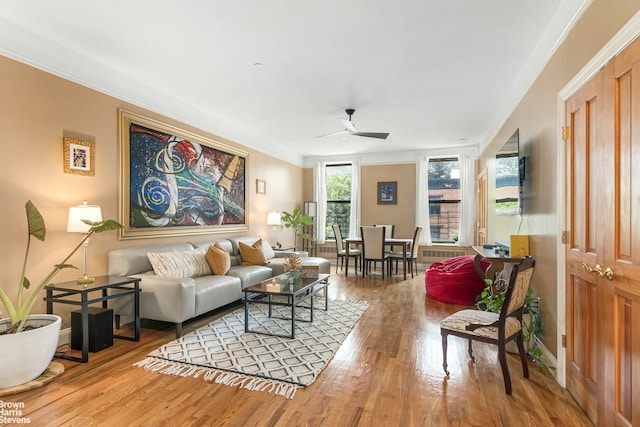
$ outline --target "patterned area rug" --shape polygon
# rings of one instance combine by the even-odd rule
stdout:
[[[312,323],[297,321],[295,339],[285,338],[244,332],[244,307],[235,311],[155,350],[144,359],[134,365],[145,369],[170,375],[199,377],[222,384],[254,390],[267,391],[292,399],[298,388],[310,385],[329,362],[368,306],[366,302],[340,301],[329,301],[329,311],[314,309],[314,319]],[[264,329],[273,333],[290,333],[290,321],[270,318],[266,315],[267,305],[250,305],[250,328],[257,330]],[[288,317],[290,310],[284,307],[274,307],[274,316]],[[308,318],[308,311],[298,309],[295,315]],[[324,300],[316,299],[316,307],[324,307]]]

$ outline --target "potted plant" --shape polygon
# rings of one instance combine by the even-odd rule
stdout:
[[[497,253],[498,253],[500,257],[503,257],[508,253],[509,249],[505,246],[501,245],[497,245],[495,249]]]
[[[30,280],[25,275],[32,237],[44,242],[46,235],[46,229],[43,217],[32,202],[28,201],[25,206],[28,228],[27,244],[15,301],[11,300],[4,288],[0,287],[0,299],[6,308],[8,319],[3,319],[0,324],[0,388],[6,388],[25,383],[40,376],[46,369],[56,351],[61,322],[60,316],[50,315],[30,315],[39,294],[53,279],[63,269],[76,267],[66,262],[84,243],[92,234],[122,228],[118,222],[111,220],[96,222],[85,221],[91,227],[80,243],[32,289]],[[32,291],[28,296],[23,295],[25,290]]]
[[[293,228],[294,232],[294,245],[296,245],[296,240],[298,237],[302,239],[309,239],[309,234],[303,232],[299,232],[301,227],[313,224],[313,219],[308,215],[303,213],[296,207],[292,213],[283,211],[281,217],[281,222],[285,228]]]
[[[542,320],[539,308],[539,299],[533,296],[533,289],[529,287],[523,308],[523,340],[525,349],[529,354],[534,351],[535,342],[534,337],[541,332],[542,324]],[[496,313],[500,313],[504,302],[506,289],[509,283],[499,276],[494,283],[491,279],[485,279],[487,286],[484,288],[475,304],[478,309]],[[518,354],[517,345],[513,341],[507,344],[507,351]]]

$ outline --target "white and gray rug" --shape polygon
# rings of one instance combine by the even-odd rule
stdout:
[[[296,321],[296,333],[294,339],[244,332],[244,307],[237,310],[155,350],[135,365],[155,372],[186,377],[202,377],[207,381],[254,390],[267,391],[292,399],[297,388],[311,385],[329,362],[368,306],[366,302],[334,301],[329,300],[329,311],[314,309],[314,319],[312,323]],[[268,318],[265,305],[250,305],[250,328],[258,330],[264,328],[273,333],[290,333],[290,321]],[[279,315],[284,316],[290,315],[290,309],[278,307]],[[308,316],[307,310],[297,310],[297,315]],[[324,306],[324,300],[316,300],[316,304]]]

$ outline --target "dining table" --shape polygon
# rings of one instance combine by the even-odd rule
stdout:
[[[403,265],[404,281],[407,277],[407,253],[411,246],[413,239],[409,238],[385,238],[385,246],[397,247],[401,247],[403,255]],[[361,237],[351,237],[344,239],[345,247],[345,276],[348,276],[349,262],[349,253],[351,245],[358,246],[362,246],[363,242]]]

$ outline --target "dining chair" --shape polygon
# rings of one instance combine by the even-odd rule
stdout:
[[[360,227],[362,240],[362,245],[363,249],[362,254],[362,262],[361,267],[363,278],[365,273],[365,270],[370,271],[370,263],[380,261],[382,265],[382,278],[385,279],[385,264],[387,263],[389,255],[385,250],[385,227],[375,227],[377,226],[365,227]]]
[[[344,240],[339,225],[333,224],[332,226],[336,240],[336,249],[337,253],[336,264],[336,275],[338,272],[338,262],[341,261],[341,269],[345,268],[344,267],[344,259],[346,256],[346,250],[344,244]],[[355,249],[349,248],[349,256],[354,258],[354,268],[357,272],[358,266],[358,261],[360,260],[362,253],[359,249]],[[348,270],[348,264],[347,267]]]
[[[389,270],[391,273],[391,263],[395,260],[396,275],[398,272],[398,262],[402,260],[405,255],[409,263],[408,265],[411,273],[411,277],[414,278],[414,262],[415,264],[415,271],[417,275],[417,264],[419,245],[421,235],[423,228],[418,226],[415,230],[411,245],[411,246],[406,252],[400,251],[392,252],[389,256]]]
[[[372,226],[377,227],[384,227],[385,229],[385,237],[388,238],[392,238],[394,237],[395,225],[391,224],[375,224]]]
[[[523,309],[535,266],[535,260],[531,257],[526,257],[521,259],[517,265],[512,270],[502,309],[499,313],[470,309],[460,310],[441,321],[441,330],[443,354],[443,368],[447,377],[450,375],[447,363],[447,335],[454,335],[468,340],[468,353],[471,359],[475,363],[472,347],[472,340],[498,345],[498,359],[502,369],[506,395],[510,395],[513,391],[507,362],[505,346],[509,342],[515,339],[523,368],[524,377],[529,379],[529,374],[522,333],[523,325]]]
[[[394,236],[395,229],[395,225],[391,224],[375,224],[372,226],[377,227],[383,227],[385,230],[385,238],[393,238]],[[385,252],[390,255],[393,251],[393,247],[389,245],[385,245]],[[377,263],[374,262],[374,268],[376,267]],[[389,267],[389,275],[391,274],[391,270]]]

